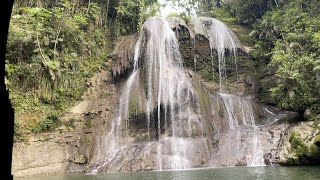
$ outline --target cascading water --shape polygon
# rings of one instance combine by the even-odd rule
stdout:
[[[157,18],[152,18],[145,22],[145,30],[148,34],[146,38],[147,40],[144,46],[146,48],[145,53],[143,67],[141,67],[145,73],[147,94],[146,108],[148,124],[150,124],[150,118],[156,118],[158,122],[158,136],[161,136],[161,121],[165,121],[165,128],[169,121],[171,124],[171,137],[159,141],[166,146],[172,146],[173,156],[173,162],[177,164],[172,164],[172,168],[184,168],[189,166],[189,163],[184,161],[185,157],[187,144],[183,138],[191,135],[190,120],[200,124],[199,118],[195,109],[196,105],[193,99],[197,95],[190,80],[184,71],[181,66],[182,63],[180,55],[178,41],[173,31],[169,26],[168,22],[163,19]],[[152,113],[155,108],[157,109],[157,117],[152,117]],[[161,106],[164,110],[164,117],[161,117]]]
[[[229,27],[228,27],[217,19],[204,17],[197,17],[192,19],[191,24],[194,30],[194,40],[198,34],[205,37],[209,40],[209,44],[211,51],[212,67],[213,69],[214,60],[218,59],[219,80],[220,92],[225,92],[227,73],[226,60],[227,56],[231,56],[232,59],[235,66],[235,71],[237,74],[237,59],[236,55],[238,50],[243,50],[244,48],[239,40]],[[255,123],[256,117],[252,114],[255,112],[252,106],[251,101],[231,94],[220,93],[212,98],[222,99],[225,116],[223,120],[227,120],[228,124],[228,132],[234,135],[236,140],[239,140],[241,135],[239,130],[244,126],[251,128],[252,136],[247,143],[252,148],[251,157],[247,158],[246,165],[254,166],[257,165],[264,165],[263,157],[263,153],[260,146],[259,129]],[[240,141],[235,143],[239,145],[235,148],[239,153],[240,145]],[[219,127],[215,129],[216,134],[222,131]],[[241,116],[237,116],[236,113],[241,113]],[[228,155],[232,157],[234,152]],[[212,110],[214,110],[214,106],[212,104]],[[230,145],[229,149],[233,149]],[[213,120],[217,122],[217,119]]]
[[[131,136],[128,127],[132,117],[130,117],[130,102],[134,96],[133,89],[141,84],[138,91],[145,91],[137,97],[141,101],[143,105],[139,107],[142,114],[145,114],[142,119],[147,125],[147,132],[148,138],[146,143],[139,143],[139,149],[144,155],[151,156],[154,154],[155,163],[153,169],[181,169],[201,165],[201,160],[194,160],[196,153],[201,158],[208,159],[210,154],[208,144],[209,139],[199,132],[204,132],[202,119],[198,105],[197,98],[197,94],[194,88],[191,80],[181,65],[182,63],[180,55],[178,42],[175,34],[165,19],[153,17],[147,20],[144,25],[144,30],[136,44],[134,62],[134,69],[127,81],[121,95],[119,111],[117,117],[114,119],[111,131],[107,136],[104,143],[109,145],[104,152],[103,160],[96,166],[92,172],[99,172],[113,165],[125,154],[128,149],[137,147],[137,138]],[[120,163],[119,168],[125,164]],[[202,148],[198,148],[199,144]]]
[[[204,17],[196,17],[191,20],[191,26],[193,26],[195,35],[201,35],[208,38],[211,51],[212,67],[214,73],[213,63],[214,65],[214,59],[217,58],[219,65],[219,77],[220,91],[224,91],[227,76],[226,71],[226,57],[227,55],[232,57],[234,62],[235,68],[236,73],[237,71],[237,67],[236,63],[237,63],[236,55],[238,49],[243,49],[243,47],[239,40],[229,27],[228,27],[223,23],[217,19]],[[194,39],[197,37],[195,36]]]
[[[255,104],[250,97],[246,98],[240,97],[235,95],[227,94],[223,94],[219,93],[214,95],[211,98],[212,106],[212,113],[216,120],[217,118],[218,120],[221,115],[223,120],[227,120],[227,122],[217,120],[217,124],[216,135],[219,140],[219,146],[220,150],[215,153],[221,153],[225,154],[214,161],[224,161],[224,157],[227,159],[232,157],[232,159],[228,165],[236,165],[236,161],[238,157],[238,159],[245,158],[244,164],[248,166],[254,166],[265,165],[263,157],[263,152],[260,145],[259,128],[256,124],[256,119],[258,119],[258,115],[253,112],[256,112],[255,108]],[[244,154],[248,155],[247,157],[243,157]],[[250,136],[244,135],[246,134],[250,134]]]
[[[178,26],[177,23],[170,23],[164,18],[152,17],[145,22],[139,37],[136,41],[134,49],[133,70],[123,87],[119,104],[119,108],[116,116],[113,120],[110,132],[99,142],[100,146],[91,161],[91,172],[160,170],[165,169],[179,169],[203,166],[224,166],[245,165],[249,166],[264,165],[264,152],[261,147],[260,136],[260,127],[257,122],[261,119],[260,111],[262,111],[252,99],[224,93],[212,94],[188,72],[182,66],[182,61],[179,49],[179,44],[175,33],[171,28]],[[211,18],[196,18],[192,20],[194,30],[188,30],[192,39],[199,33],[209,39],[212,58],[216,55],[219,62],[220,91],[223,91],[226,76],[225,61],[226,52],[235,58],[237,49],[243,48],[240,42],[228,27],[219,21]],[[269,113],[269,116],[277,116]]]

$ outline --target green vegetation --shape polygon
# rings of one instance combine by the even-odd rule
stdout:
[[[319,142],[319,139],[316,139],[320,136],[318,135],[315,139],[314,144],[308,144],[305,142],[309,140],[302,139],[301,135],[297,132],[293,131],[289,134],[289,141],[291,145],[290,153],[293,153],[294,157],[293,157],[289,160],[289,164],[294,165],[308,164],[312,163],[317,162],[320,160],[320,152],[317,145],[315,144]]]
[[[294,0],[290,1],[276,0],[230,0],[226,1],[216,0],[212,1],[204,0],[195,1],[191,0],[187,0],[182,2],[175,0],[171,0],[174,4],[184,6],[186,12],[190,12],[192,8],[195,8],[197,15],[213,17],[221,20],[234,30],[241,41],[247,46],[252,47],[251,53],[253,57],[258,63],[259,69],[275,69],[276,83],[271,83],[269,87],[264,87],[262,95],[263,99],[271,94],[272,98],[267,98],[272,100],[271,104],[275,104],[281,108],[302,113],[307,110],[311,112],[307,119],[315,120],[320,113],[320,27],[320,22],[318,17],[320,16],[320,3],[316,0]],[[206,79],[213,79],[210,76],[210,69],[207,64],[199,63],[199,73]],[[175,16],[178,14],[173,14],[170,16]],[[185,15],[184,13],[179,15]]]
[[[35,0],[16,0],[13,11],[9,32],[6,60],[6,83],[10,91],[10,97],[15,109],[16,118],[15,135],[15,140],[22,140],[24,134],[48,131],[59,125],[59,117],[65,108],[81,98],[87,87],[86,80],[101,69],[106,68],[109,60],[108,49],[112,48],[115,37],[138,32],[147,18],[156,14],[159,10],[160,6],[157,0],[94,0],[90,1],[76,0],[59,0],[55,1]],[[253,47],[252,55],[261,69],[275,69],[276,82],[268,87],[275,104],[284,109],[298,111],[302,113],[308,110],[310,119],[316,119],[320,113],[320,19],[320,3],[316,0],[294,0],[290,1],[276,0],[230,0],[226,1],[216,0],[212,1],[204,0],[195,1],[191,0],[183,1],[171,0],[176,4],[183,5],[187,12],[178,15],[187,21],[191,18],[187,15],[194,6],[198,15],[214,17],[223,21],[232,28],[245,45]],[[197,65],[198,72],[207,80],[217,79],[212,76],[211,58],[199,58]],[[193,59],[184,62],[187,67],[193,68]],[[131,104],[132,107],[138,107],[137,104]],[[174,13],[169,16],[179,16]],[[130,111],[138,110],[134,108]]]
[[[297,111],[302,113],[307,109],[311,111],[311,115],[308,119],[315,119],[320,112],[320,28],[320,22],[318,17],[320,16],[320,3],[316,0],[306,0],[308,1],[298,0],[287,1],[279,0],[261,0],[257,1],[249,0],[235,0],[223,1],[215,0],[208,4],[206,0],[202,0],[197,2],[189,0],[189,4],[200,4],[200,2],[209,6],[198,6],[197,15],[209,15],[225,22],[234,29],[236,33],[245,45],[253,47],[252,55],[255,60],[259,62],[259,66],[276,70],[276,77],[277,83],[269,87],[276,104],[283,109]]]
[[[309,152],[309,148],[302,138],[300,134],[293,131],[293,132],[290,133],[289,137],[289,141],[291,145],[291,150],[295,152],[297,155],[298,156],[303,156],[304,154],[308,154]]]
[[[319,86],[317,86],[317,64],[320,55],[319,44],[320,22],[318,19],[320,12],[318,2],[312,0],[306,1],[294,0],[296,1],[285,2],[277,7],[267,12],[255,25],[257,31],[252,33],[256,40],[256,58],[263,58],[271,61],[269,64],[270,68],[277,67],[276,75],[278,80],[277,85],[271,89],[273,95],[279,106],[286,109],[304,112],[305,109],[310,108],[315,115],[320,113],[319,95]]]
[[[131,34],[140,30],[143,24],[143,23],[148,17],[156,15],[156,14],[159,10],[160,6],[157,2],[156,0],[120,0],[116,8],[117,12],[116,24],[117,28],[117,34]]]
[[[128,118],[132,118],[133,117],[138,116],[145,113],[145,111],[142,105],[141,95],[136,93],[132,93],[134,94],[131,94],[128,107]]]
[[[50,115],[46,117],[46,118],[39,122],[33,127],[32,132],[38,133],[39,132],[47,131],[53,128],[55,124],[56,125],[57,125],[58,119],[59,118],[55,115]]]
[[[69,1],[60,1],[54,8],[31,7],[14,7],[10,25],[6,59],[7,59],[6,70],[7,73],[6,80],[7,85],[10,91],[10,97],[16,112],[16,124],[21,124],[16,129],[17,135],[25,133],[47,131],[54,124],[58,121],[58,114],[69,104],[79,99],[83,94],[86,88],[86,79],[90,77],[103,66],[103,63],[107,61],[106,40],[103,34],[103,28],[98,24],[100,8],[95,3],[75,9]]]
[[[36,133],[53,130],[60,122],[59,117],[64,109],[78,101],[87,89],[87,79],[91,77],[101,69],[106,69],[108,64],[109,58],[108,49],[112,47],[113,41],[116,36],[137,32],[146,18],[156,13],[159,7],[157,2],[152,0],[124,0],[120,1],[112,0],[94,0],[89,2],[74,0],[69,1],[67,0],[49,1],[41,0],[29,0],[25,1],[17,0],[14,5],[9,32],[6,60],[6,76],[5,80],[10,93],[10,98],[15,110],[15,141],[23,140],[23,135],[32,133]]]
[[[309,108],[312,114],[310,119],[314,119],[320,111],[319,61],[320,52],[319,47],[319,42],[320,22],[318,18],[320,14],[320,9],[318,1],[314,0],[302,1],[303,0],[283,1],[270,1],[266,0],[256,1],[241,1],[229,1],[225,4],[222,4],[222,8],[230,14],[238,23],[252,30],[250,34],[251,39],[255,42],[253,54],[254,58],[260,62],[262,66],[269,65],[265,68],[276,69],[276,75],[277,83],[273,86],[269,88],[276,103],[280,107],[284,109],[302,112]]]

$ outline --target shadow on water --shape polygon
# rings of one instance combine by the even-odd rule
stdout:
[[[306,167],[289,167],[267,166],[263,166],[259,167],[240,167],[218,168],[200,168],[185,170],[155,171],[146,172],[124,173],[114,173],[104,174],[88,175],[80,174],[56,176],[40,176],[34,177],[16,178],[13,179],[17,180],[83,180],[99,180],[106,179],[129,180],[139,180],[143,179],[150,180],[154,179],[165,180],[219,180],[226,179],[249,180],[283,180],[320,179],[320,166]]]

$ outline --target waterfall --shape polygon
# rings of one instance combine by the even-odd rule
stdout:
[[[221,93],[225,91],[226,81],[227,76],[226,71],[226,57],[230,55],[233,59],[236,73],[237,73],[237,61],[236,54],[238,49],[243,49],[242,44],[236,36],[230,29],[230,28],[220,21],[216,19],[212,18],[202,17],[196,17],[191,20],[191,25],[193,26],[195,34],[202,35],[208,38],[211,51],[212,67],[213,72],[215,71],[213,67],[214,61],[216,57],[218,61],[219,81],[220,89]]]
[[[213,59],[216,55],[219,62],[220,94],[211,94],[201,83],[197,82],[192,74],[182,67],[182,60],[179,48],[179,43],[175,32],[171,29],[178,26],[176,18],[174,24],[168,20],[157,17],[152,17],[145,22],[139,37],[135,42],[135,46],[129,52],[134,52],[132,64],[132,72],[122,87],[119,102],[119,107],[108,133],[102,140],[98,141],[100,145],[91,162],[91,173],[114,171],[135,171],[173,169],[180,169],[203,166],[220,163],[219,165],[235,165],[237,160],[245,158],[245,166],[264,165],[263,158],[263,152],[261,147],[259,129],[254,101],[252,99],[224,93],[226,73],[225,57],[228,51],[234,58],[237,50],[242,45],[229,28],[219,21],[211,18],[196,18],[192,20],[194,30],[188,30],[193,40],[198,33],[208,37]],[[244,137],[245,132],[251,135]],[[195,63],[196,70],[196,58]]]
[[[218,93],[211,96],[212,108],[212,113],[218,124],[216,131],[219,139],[219,148],[222,149],[217,151],[216,153],[220,153],[224,155],[219,157],[214,161],[227,161],[231,164],[228,165],[237,165],[230,162],[236,162],[237,159],[243,158],[243,155],[246,154],[245,161],[245,165],[250,166],[258,166],[265,165],[263,157],[263,152],[261,148],[259,126],[255,123],[259,116],[257,113],[256,115],[255,104],[251,97],[242,97],[230,94]],[[219,121],[219,116],[224,117]],[[232,158],[230,161],[230,156]]]
[[[154,17],[148,19],[144,24],[143,31],[135,44],[134,53],[133,71],[123,87],[119,104],[119,109],[117,115],[114,119],[111,130],[104,142],[109,146],[105,148],[102,163],[98,163],[92,172],[99,172],[110,166],[114,166],[115,161],[126,153],[130,149],[142,145],[144,157],[147,158],[146,154],[154,154],[155,163],[154,168],[159,169],[180,169],[194,167],[194,154],[201,155],[201,158],[208,158],[210,153],[206,137],[197,132],[203,132],[203,120],[200,113],[197,100],[197,95],[191,79],[183,68],[177,37],[165,19]],[[147,126],[148,139],[146,141],[137,143],[138,139],[130,133],[130,129],[132,122],[130,103],[132,98],[139,98],[143,103],[141,110],[146,115],[141,118]],[[135,97],[133,90],[138,89],[145,92],[140,92],[139,97]],[[204,148],[199,149],[197,144],[199,144]]]

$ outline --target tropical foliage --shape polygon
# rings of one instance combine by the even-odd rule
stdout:
[[[102,68],[108,68],[108,49],[113,47],[113,40],[120,35],[125,35],[138,32],[147,18],[158,14],[160,6],[157,0],[52,0],[16,0],[14,6],[9,32],[6,60],[6,84],[10,91],[10,97],[15,108],[17,122],[15,129],[16,136],[26,133],[48,131],[59,121],[58,117],[65,107],[80,99],[87,87],[86,80]],[[277,105],[285,109],[303,112],[308,109],[315,118],[320,112],[320,3],[316,0],[294,0],[290,1],[278,0],[216,0],[212,1],[204,0],[189,0],[183,1],[171,0],[172,3],[185,7],[186,13],[178,14],[188,21],[190,13],[194,8],[198,16],[210,16],[220,19],[239,30],[238,35],[247,46],[254,46],[253,57],[263,66],[268,65],[270,69],[276,69],[277,84],[270,89]],[[200,72],[205,76],[210,74],[205,64],[198,64],[205,70]]]
[[[66,0],[62,0],[51,8],[22,6],[14,8],[13,14],[11,20],[9,32],[6,60],[6,83],[10,91],[10,97],[15,109],[17,127],[26,132],[34,131],[38,132],[49,128],[42,125],[50,118],[50,123],[44,125],[48,127],[51,122],[66,105],[80,98],[86,88],[86,79],[92,76],[98,69],[102,67],[107,60],[107,53],[106,49],[107,41],[103,34],[103,28],[99,24],[99,16],[100,10],[96,3],[91,3],[87,6],[82,6],[78,8],[74,8],[72,3]]]
[[[104,68],[108,68],[108,49],[112,47],[113,41],[117,35],[123,35],[137,32],[146,18],[157,13],[159,6],[156,0],[94,0],[90,1],[78,0],[53,0],[49,1],[43,0],[16,0],[15,3],[10,24],[6,60],[6,76],[5,80],[10,92],[10,97],[15,109],[16,120],[15,127],[16,140],[19,140],[19,135],[50,130],[50,129],[60,122],[58,118],[63,110],[69,105],[80,99],[87,88],[86,80],[100,69]]]
[[[278,7],[268,11],[255,25],[256,31],[251,34],[256,37],[257,58],[263,58],[271,61],[269,65],[272,68],[277,68],[276,75],[278,78],[277,86],[272,88],[273,95],[277,101],[278,105],[286,109],[294,110],[302,112],[309,107],[315,115],[320,113],[320,94],[319,81],[320,33],[320,23],[319,19],[320,11],[320,6],[318,1],[312,0],[307,1],[295,0],[281,3]]]

